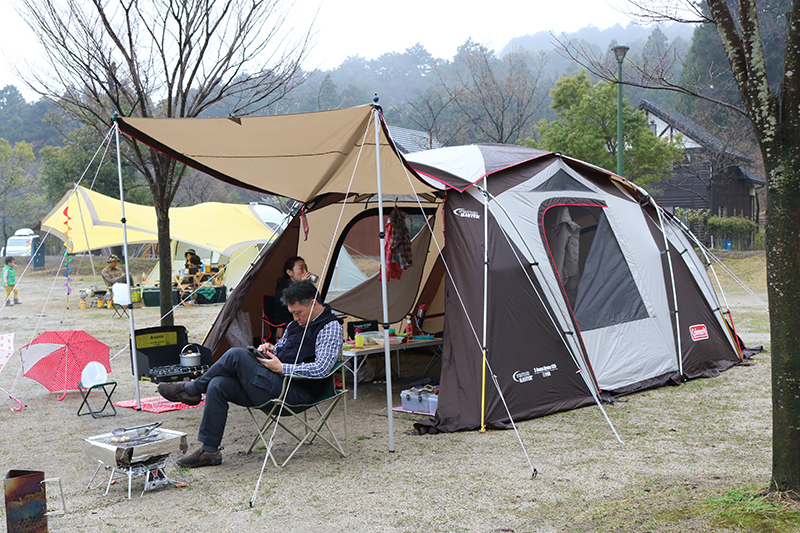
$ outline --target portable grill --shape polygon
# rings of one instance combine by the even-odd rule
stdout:
[[[99,463],[87,487],[90,488],[101,468],[110,472],[105,492],[107,494],[115,478],[122,479],[126,475],[128,483],[128,500],[131,496],[132,477],[145,476],[144,488],[140,497],[147,491],[163,486],[175,484],[179,482],[168,477],[165,471],[168,460],[185,483],[189,484],[169,455],[174,452],[185,453],[188,448],[186,433],[163,429],[151,429],[147,430],[136,428],[129,428],[119,432],[106,433],[86,438],[83,445],[86,455]]]

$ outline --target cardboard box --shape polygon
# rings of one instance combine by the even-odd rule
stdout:
[[[438,407],[438,385],[434,392],[423,390],[416,388],[409,389],[401,391],[401,396],[402,406],[405,411],[434,415]]]

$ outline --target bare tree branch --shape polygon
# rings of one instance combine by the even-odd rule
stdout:
[[[724,101],[710,97],[673,79],[669,72],[675,64],[680,64],[683,68],[687,67],[671,45],[667,50],[661,51],[659,59],[655,61],[645,57],[639,61],[626,61],[625,65],[628,77],[622,81],[623,85],[645,89],[666,90],[706,100],[745,116],[749,116],[747,110]],[[607,53],[600,55],[596,50],[570,41],[564,33],[557,37],[554,33],[553,37],[557,53],[563,57],[573,60],[591,74],[605,81],[619,84],[618,75],[618,66],[612,55]],[[712,81],[719,76],[719,72],[707,73]]]
[[[225,104],[231,114],[246,114],[259,111],[276,103],[305,80],[305,76],[300,67],[310,44],[311,30],[295,34],[287,19],[292,2],[282,0],[65,0],[20,0],[20,10],[40,42],[45,65],[22,75],[30,88],[65,109],[79,121],[100,131],[105,129],[112,115],[151,117],[197,117],[214,105]],[[186,172],[186,168],[162,154],[126,138],[127,146],[124,155],[142,175],[150,188],[157,214],[162,279],[171,279],[168,210]],[[165,325],[171,323],[169,285],[165,283],[162,292],[162,311],[168,318]]]

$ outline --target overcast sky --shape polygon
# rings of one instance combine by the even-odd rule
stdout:
[[[306,68],[333,69],[349,56],[359,55],[371,60],[386,52],[401,52],[419,42],[435,57],[452,59],[457,48],[469,38],[500,51],[511,38],[542,31],[571,32],[590,24],[602,29],[618,23],[626,25],[630,19],[613,6],[625,5],[623,0],[496,0],[478,3],[479,9],[469,9],[468,2],[449,0],[408,0],[401,2],[354,0],[296,0],[294,15],[306,26],[316,13],[314,48],[308,56]],[[13,73],[9,66],[42,57],[24,21],[11,9],[5,9],[0,20],[0,86],[16,85],[29,100],[36,98]]]

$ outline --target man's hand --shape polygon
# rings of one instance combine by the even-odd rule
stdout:
[[[282,375],[283,365],[281,361],[270,351],[263,356],[256,359],[264,366],[279,375]],[[261,347],[259,347],[259,351],[261,351]]]
[[[268,354],[274,355],[274,345],[270,343],[265,343],[261,345],[257,348],[257,349],[259,353],[265,356]]]

